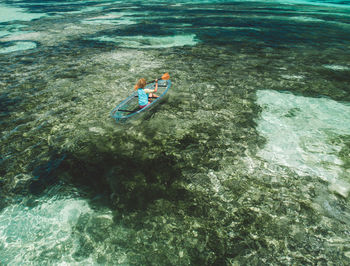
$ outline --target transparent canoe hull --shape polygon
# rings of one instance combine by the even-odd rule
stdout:
[[[149,110],[158,103],[162,100],[172,85],[170,80],[158,80],[158,89],[156,94],[160,97],[156,98],[153,98],[151,103],[145,107],[141,109],[139,108],[137,91],[135,91],[129,96],[119,104],[111,111],[111,115],[117,122],[121,121],[125,121],[129,119],[137,116],[141,113],[147,112]],[[156,82],[146,85],[145,89],[154,89]]]

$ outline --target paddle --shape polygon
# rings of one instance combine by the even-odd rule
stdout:
[[[125,112],[135,112],[135,110],[126,110],[120,109],[116,111]]]
[[[170,77],[169,73],[164,73],[166,74],[163,74],[161,78],[157,79],[160,80],[169,80],[170,78]],[[147,83],[148,84],[155,82],[155,80],[152,81]]]
[[[153,97],[151,97],[150,96],[147,98],[160,98],[158,97],[151,96]],[[138,95],[135,95],[137,96],[133,96],[136,98],[138,98]],[[165,85],[164,87],[166,87]],[[163,86],[162,85],[162,87],[163,87]]]

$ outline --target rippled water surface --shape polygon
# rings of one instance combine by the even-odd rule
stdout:
[[[9,265],[204,265],[349,265],[350,255],[350,1],[342,1],[50,1],[0,1],[0,264]],[[117,123],[110,116],[110,111],[133,91],[134,84],[141,76],[150,81],[166,72],[170,74],[172,87],[163,101],[144,115],[127,123]]]

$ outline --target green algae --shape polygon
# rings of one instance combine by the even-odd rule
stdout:
[[[350,140],[349,136],[345,136],[343,141],[344,143],[344,147],[340,150],[339,155],[339,156],[342,160],[344,162],[343,167],[348,170],[349,168],[350,170]]]
[[[337,145],[341,146],[341,150],[340,148],[338,155],[341,159],[343,163],[342,166],[344,169],[345,170],[349,170],[350,165],[349,160],[349,154],[350,150],[349,148],[350,142],[349,135],[340,135],[336,137],[330,139],[330,141],[333,145]]]

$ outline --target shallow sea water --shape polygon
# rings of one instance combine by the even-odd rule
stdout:
[[[45,1],[2,1],[0,12],[0,264],[9,265],[248,265],[347,265],[350,259],[350,88],[350,1],[169,1]],[[109,115],[111,110],[131,92],[134,84],[141,77],[151,80],[169,71],[173,86],[163,102],[140,118],[124,124],[117,124]]]

